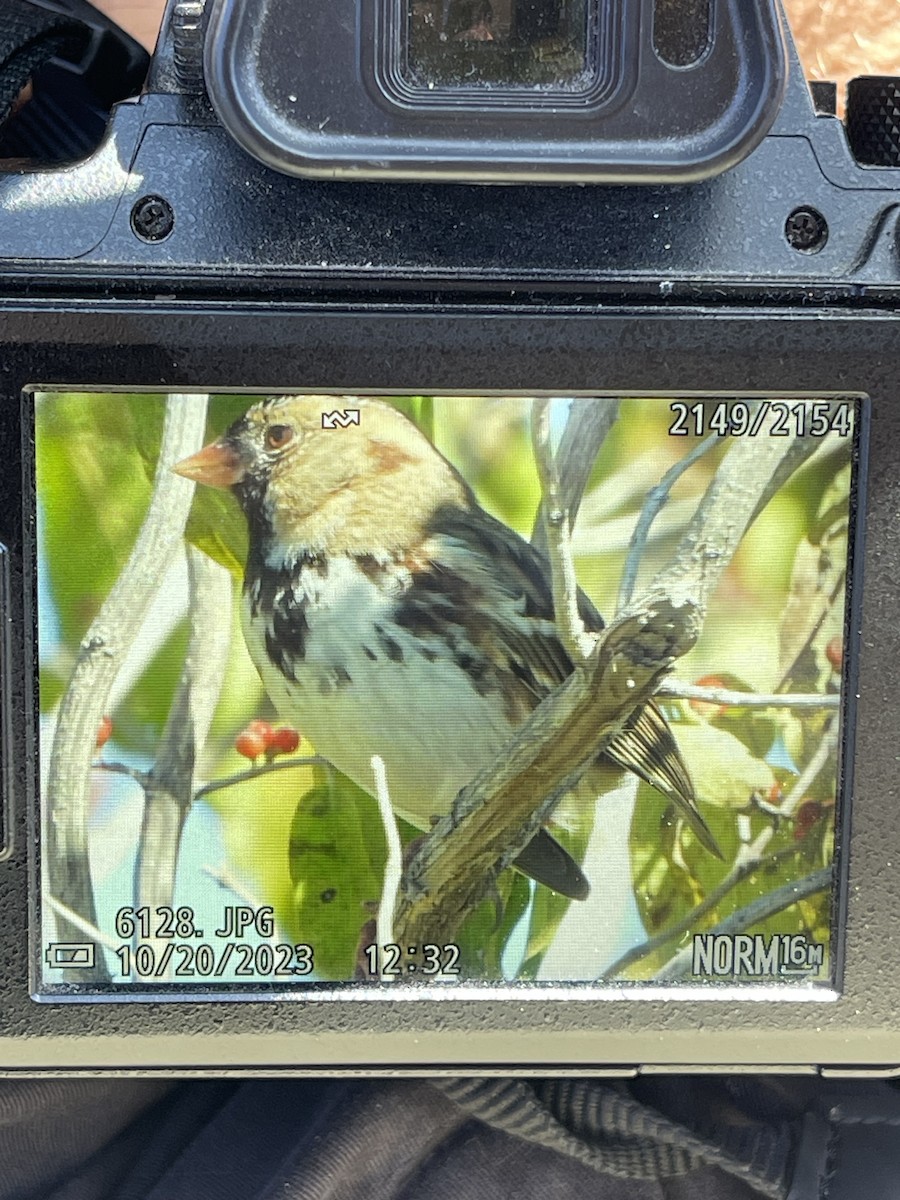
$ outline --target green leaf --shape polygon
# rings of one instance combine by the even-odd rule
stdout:
[[[42,397],[36,413],[36,449],[39,516],[45,552],[45,580],[58,613],[62,640],[73,654],[120,572],[135,541],[150,499],[150,482],[136,442],[135,412],[139,413],[144,431],[156,423],[161,431],[163,404],[162,398],[61,393]]]
[[[291,878],[294,886],[292,920],[287,930],[292,939],[314,946],[316,973],[325,979],[341,981],[353,979],[361,933],[381,895],[385,847],[381,826],[372,798],[343,776],[331,771],[322,771],[323,779],[307,792],[298,803],[291,826],[288,852]]]
[[[160,737],[168,717],[175,691],[182,674],[187,651],[188,635],[187,621],[182,621],[147,664],[134,685],[116,708],[114,716],[116,741],[124,747],[151,755],[157,752]]]
[[[52,710],[61,698],[66,686],[66,681],[55,671],[49,667],[41,667],[39,673],[39,685],[40,709],[43,714]]]
[[[572,901],[568,898],[546,887],[539,885],[535,888],[527,942],[520,977],[527,979],[535,978],[544,955],[549,948]],[[562,802],[564,812],[559,814],[560,821],[551,824],[550,832],[579,863],[583,862],[594,824],[594,806],[574,799],[572,803]]]
[[[732,733],[698,720],[694,723],[683,722],[673,726],[673,732],[701,805],[729,809],[745,809],[755,793],[767,795],[776,782],[776,777],[771,767],[748,749],[745,740]],[[749,722],[739,722],[741,726],[752,725],[752,717]],[[771,746],[771,735],[765,747],[766,752]]]
[[[215,488],[200,486],[196,490],[186,529],[186,539],[230,571],[237,578],[242,580],[248,545],[246,521],[235,498],[228,492]],[[256,400],[253,396],[215,395],[210,398],[205,442],[210,442],[221,436]]]
[[[459,965],[461,978],[479,981],[497,981],[503,978],[502,960],[503,952],[510,934],[527,909],[530,898],[530,886],[524,877],[511,870],[503,873],[498,881],[495,895],[483,901],[467,919],[454,940],[460,949]]]

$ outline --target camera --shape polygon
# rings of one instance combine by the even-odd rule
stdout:
[[[895,1071],[898,80],[852,83],[845,126],[832,87],[808,88],[778,6],[709,0],[346,0],[302,11],[286,1],[180,0],[170,5],[145,87],[133,87],[140,58],[80,7],[36,6],[55,31],[78,21],[7,122],[17,157],[0,176],[3,1070],[505,1073],[769,1070],[865,1075]],[[22,130],[76,77],[95,97],[90,150],[31,150]],[[102,54],[117,55],[126,93],[95,98]]]

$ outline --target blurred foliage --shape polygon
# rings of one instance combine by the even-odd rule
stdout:
[[[316,971],[325,979],[353,979],[361,932],[380,896],[386,845],[382,831],[371,826],[372,799],[339,773],[325,768],[316,769],[317,783],[301,797],[293,816],[289,844],[289,861],[294,900],[283,924],[290,941],[309,943],[315,948]]]
[[[836,762],[822,771],[792,818],[781,818],[755,804],[756,797],[776,808],[820,744],[830,714],[824,711],[754,710],[666,702],[666,710],[696,786],[700,807],[725,855],[722,863],[703,850],[654,791],[640,785],[628,848],[635,899],[647,934],[657,934],[690,912],[725,876],[743,838],[774,826],[768,860],[702,919],[704,930],[759,896],[832,860]],[[830,691],[838,687],[833,644],[843,636],[850,442],[830,442],[782,488],[748,533],[715,595],[698,645],[677,667],[681,679],[709,679],[736,690]],[[160,396],[56,394],[37,399],[37,468],[44,590],[54,611],[42,613],[41,706],[48,713],[58,701],[85,632],[126,561],[148,506],[160,443],[165,398]],[[333,771],[300,767],[230,786],[208,797],[222,820],[229,868],[238,889],[275,908],[280,927],[293,940],[314,943],[322,977],[352,978],[360,933],[380,892],[385,839],[373,798]],[[649,486],[696,444],[693,438],[668,438],[671,415],[666,401],[623,400],[618,420],[598,457],[575,531],[576,567],[583,587],[607,617],[612,613],[629,537]],[[529,537],[540,494],[530,443],[527,402],[503,397],[387,397],[421,426],[468,480],[486,509]],[[496,980],[517,966],[521,977],[534,977],[570,902],[507,871],[458,936],[464,975]],[[163,726],[185,653],[184,613],[175,612],[114,712],[116,746],[151,756]],[[252,716],[275,716],[245,649],[235,613],[226,681],[200,767],[203,779],[224,779],[247,767],[233,749],[233,738]],[[248,540],[243,516],[230,494],[198,487],[188,526],[188,539],[233,572],[237,597]],[[637,589],[666,561],[727,448],[725,439],[678,480],[648,542]],[[828,943],[828,895],[787,908],[753,931],[799,932]],[[553,832],[581,859],[590,836],[594,811],[575,808]],[[248,396],[216,395],[210,401],[208,440],[220,435],[250,404]],[[636,978],[651,977],[685,942],[680,936],[628,972]]]

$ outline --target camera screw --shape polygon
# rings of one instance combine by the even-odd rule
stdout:
[[[131,227],[136,236],[147,242],[159,242],[168,237],[174,228],[175,219],[174,210],[167,200],[157,195],[149,195],[141,198],[134,205],[131,211]]]
[[[800,252],[815,253],[822,249],[828,239],[828,228],[826,220],[819,211],[811,207],[797,207],[788,217],[785,226],[785,235],[789,245]]]

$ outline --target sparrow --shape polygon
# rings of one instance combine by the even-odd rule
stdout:
[[[283,396],[257,402],[218,439],[172,469],[199,484],[232,490],[247,520],[249,541],[242,600],[242,627],[249,653],[279,714],[306,734],[318,753],[367,792],[374,793],[372,755],[383,757],[393,809],[413,826],[428,831],[435,817],[447,813],[460,789],[500,754],[516,728],[574,669],[555,626],[549,563],[537,549],[482,508],[464,478],[409,419],[384,402],[354,397],[341,425],[330,416],[338,402],[334,396]],[[720,853],[697,807],[690,777],[662,712],[652,701],[639,708],[589,769],[610,788],[622,771],[632,772],[674,803],[707,850]],[[590,887],[579,865],[543,826],[514,862],[518,870],[567,897],[585,899]],[[580,615],[588,631],[602,631],[603,620],[587,596],[579,592]]]

